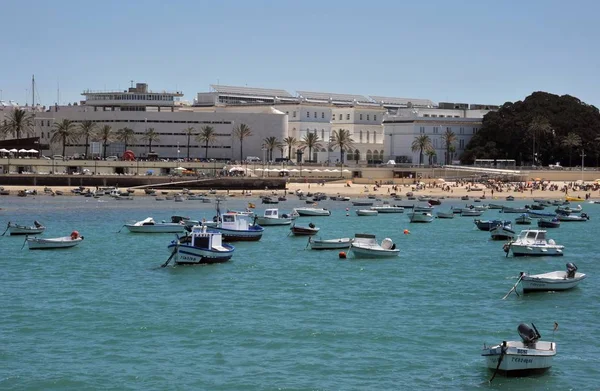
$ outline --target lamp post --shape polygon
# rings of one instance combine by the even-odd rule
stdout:
[[[584,176],[584,159],[586,155],[585,154],[584,149],[582,149],[581,154],[582,162],[581,167],[582,165],[581,172],[581,179],[583,182]]]
[[[263,164],[263,171],[262,175],[264,178],[265,161],[266,157],[265,156],[267,148],[266,148],[264,144],[263,144],[261,149],[263,153],[262,166]]]

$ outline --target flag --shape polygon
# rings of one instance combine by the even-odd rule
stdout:
[[[557,322],[554,322],[554,327],[553,331],[556,331],[557,330],[559,325],[558,324]]]

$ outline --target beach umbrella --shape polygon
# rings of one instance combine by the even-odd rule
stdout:
[[[288,172],[291,170],[285,169],[281,169],[277,171],[281,172]]]
[[[313,172],[320,172],[322,171],[318,169],[314,169]]]
[[[344,169],[344,170],[341,171],[345,172],[350,172],[350,170]]]
[[[294,172],[299,172],[299,170],[297,169],[292,169],[289,171]]]
[[[13,148],[14,149],[10,149],[9,152],[13,153],[17,153],[19,151],[17,149]]]
[[[440,182],[445,182],[445,179],[443,178],[438,178],[437,180]]]
[[[26,152],[30,153],[38,153],[38,150],[32,149],[31,149]]]
[[[26,153],[29,151],[25,149],[21,149],[17,151],[20,153]]]
[[[9,151],[9,150],[2,148],[1,150],[0,148],[0,153],[8,153]]]

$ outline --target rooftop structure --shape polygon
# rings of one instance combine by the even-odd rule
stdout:
[[[180,91],[149,91],[147,83],[137,83],[135,86],[123,91],[98,91],[86,90],[81,94],[87,98],[83,103],[88,106],[100,107],[111,110],[117,109],[121,111],[145,111],[149,107],[172,107],[184,94]]]
[[[332,103],[341,103],[345,104],[360,103],[365,103],[372,104],[373,102],[365,96],[361,95],[348,94],[330,93],[315,92],[305,91],[297,91],[299,95],[299,98],[310,101],[324,101]]]
[[[436,105],[430,100],[426,99],[400,98],[377,96],[371,95],[370,97],[373,101],[382,105],[385,107],[402,107],[406,108],[415,107],[424,107],[431,108]]]

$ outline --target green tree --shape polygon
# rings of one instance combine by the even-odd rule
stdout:
[[[263,142],[268,153],[267,158],[268,162],[273,160],[273,150],[280,147],[281,144],[277,138],[278,137],[269,137],[265,139],[264,138]]]
[[[344,151],[351,151],[354,147],[354,141],[351,136],[350,131],[345,129],[340,129],[338,130],[334,130],[331,137],[330,146],[331,148],[335,149],[339,148],[340,152],[340,161],[343,166],[344,163]]]
[[[293,148],[299,144],[299,142],[296,138],[292,137],[287,137],[283,139],[283,145],[287,146],[288,150],[288,159],[291,159],[292,155],[291,154],[292,148]]]
[[[107,145],[111,142],[115,140],[115,135],[110,125],[103,125],[98,131],[95,136],[95,140],[102,141],[103,145],[103,158],[106,159],[107,149]]]
[[[93,121],[89,120],[84,120],[80,123],[79,128],[79,133],[81,137],[84,137],[85,141],[85,158],[87,159],[88,157],[89,141],[94,135],[96,127],[96,125]]]
[[[214,128],[210,126],[204,126],[200,129],[200,133],[196,136],[195,140],[201,143],[204,143],[205,147],[205,158],[208,158],[208,149],[209,144],[214,144],[216,141],[216,133]]]
[[[431,140],[428,135],[423,134],[414,138],[411,147],[412,152],[416,152],[419,151],[419,165],[423,164],[422,163],[423,155],[424,151],[427,151],[432,148]]]
[[[442,141],[444,142],[446,150],[446,155],[445,164],[447,165],[451,163],[450,159],[451,147],[457,139],[455,133],[448,129],[447,129],[445,133],[442,134]]]
[[[187,139],[187,158],[188,162],[190,158],[190,143],[191,137],[192,135],[196,135],[195,132],[196,131],[194,127],[189,127],[185,129],[184,130],[184,134],[186,135]]]
[[[569,151],[569,167],[572,167],[572,154],[573,148],[581,147],[582,143],[582,139],[578,134],[574,133],[569,133],[562,141],[562,145],[568,149]]]
[[[3,124],[0,129],[4,137],[11,135],[17,139],[20,139],[23,134],[28,135],[32,130],[34,123],[34,118],[32,114],[24,110],[16,108],[12,110],[6,117]]]
[[[308,132],[303,138],[300,143],[299,145],[300,145],[302,149],[308,148],[309,152],[309,159],[311,162],[313,158],[312,155],[312,149],[316,148],[317,149],[321,149],[322,145],[319,139],[319,136],[315,133]]]
[[[124,149],[127,150],[128,145],[131,143],[136,141],[135,133],[132,128],[125,127],[118,130],[116,136],[117,140],[123,142],[124,144]]]
[[[437,154],[435,150],[430,145],[425,151],[426,156],[427,154],[429,164],[430,166],[433,165],[433,159]]]
[[[148,152],[151,153],[152,151],[152,143],[155,142],[160,142],[160,136],[158,132],[156,132],[154,128],[150,127],[145,130],[144,134],[141,138],[142,141],[148,141]]]
[[[68,119],[64,119],[59,122],[55,123],[51,132],[52,134],[50,141],[52,143],[62,143],[62,155],[64,159],[66,148],[66,143],[73,143],[78,140],[79,136],[76,126],[74,122]]]
[[[531,121],[528,127],[528,131],[532,139],[532,154],[533,152],[532,161],[532,165],[536,166],[538,158],[540,149],[540,145],[542,144],[542,138],[546,136],[550,133],[552,129],[550,124],[547,118],[543,116],[538,115]],[[538,144],[536,150],[536,139]]]
[[[253,135],[251,130],[249,126],[243,123],[240,123],[234,130],[234,135],[240,142],[240,161],[243,161],[243,143],[244,139],[245,139],[252,136]]]

